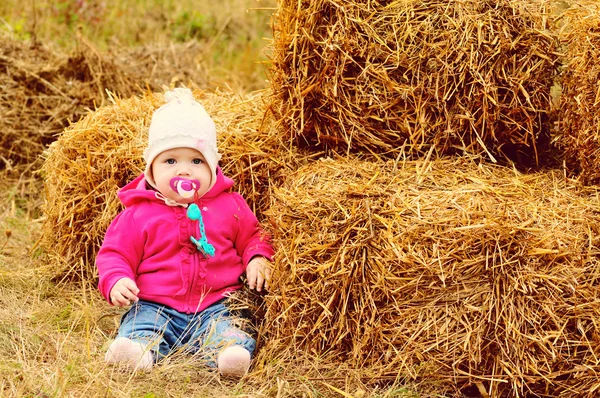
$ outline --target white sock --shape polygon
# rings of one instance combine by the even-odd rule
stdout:
[[[124,337],[118,337],[110,345],[105,355],[105,361],[110,364],[123,364],[134,371],[139,370],[149,371],[153,365],[153,357],[151,351],[147,349],[147,345]]]
[[[250,366],[250,361],[251,359],[250,352],[240,345],[236,345],[225,348],[218,356],[217,361],[219,373],[223,376],[228,377],[241,377],[246,374]]]

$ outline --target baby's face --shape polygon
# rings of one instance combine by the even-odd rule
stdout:
[[[194,149],[185,147],[186,148],[176,148],[164,151],[157,156],[152,163],[151,168],[158,191],[167,198],[174,200],[180,203],[190,203],[194,201],[194,197],[188,198],[184,198],[176,191],[172,189],[170,183],[172,178],[177,177],[193,180],[197,180],[201,183],[197,193],[199,197],[203,196],[207,191],[210,185],[212,176],[210,168],[203,155],[198,151]]]

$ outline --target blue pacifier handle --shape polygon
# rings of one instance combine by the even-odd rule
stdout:
[[[201,235],[200,239],[197,239],[190,235],[190,239],[201,253],[202,253],[206,256],[214,256],[215,250],[214,246],[208,242],[206,236],[205,229],[202,216],[200,209],[196,203],[193,203],[188,206],[186,214],[189,219],[193,221],[199,221],[199,224]]]
[[[193,236],[190,236],[190,240],[192,241],[199,251],[208,256],[214,256],[215,252],[215,247],[211,244],[203,237],[202,236],[200,240],[195,239]]]

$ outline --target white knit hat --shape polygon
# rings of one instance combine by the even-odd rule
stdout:
[[[216,137],[216,128],[213,121],[200,103],[196,102],[190,89],[184,88],[177,88],[164,94],[166,103],[154,112],[148,134],[148,145],[144,153],[144,158],[146,162],[145,179],[152,187],[157,188],[152,173],[151,166],[154,159],[162,152],[173,148],[186,147],[195,149],[201,152],[210,168],[212,175],[209,190],[216,182],[216,169],[221,156],[218,152]]]

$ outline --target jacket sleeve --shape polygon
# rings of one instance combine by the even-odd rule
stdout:
[[[132,212],[127,209],[117,215],[108,228],[105,235],[104,240],[96,258],[96,264],[99,275],[99,290],[110,303],[110,292],[115,283],[120,279],[127,277],[135,281],[135,276],[136,270],[143,256],[143,245],[141,241],[141,235],[135,226]]]
[[[274,251],[271,244],[270,237],[261,227],[256,216],[250,208],[244,198],[238,193],[234,192],[233,194],[238,206],[238,222],[239,226],[234,243],[237,250],[242,259],[245,268],[251,259],[256,256],[263,256],[272,262]]]

